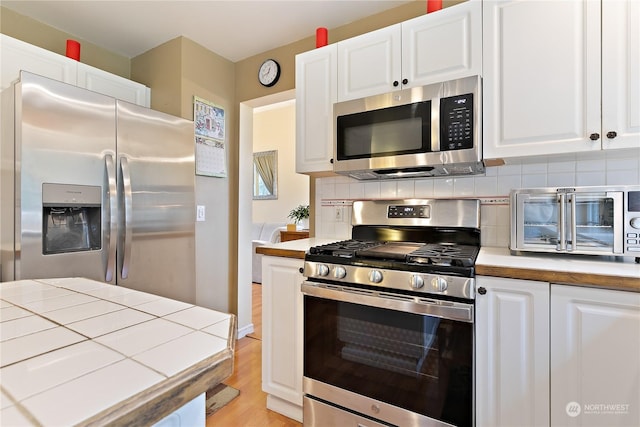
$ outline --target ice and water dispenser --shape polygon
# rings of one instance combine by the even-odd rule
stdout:
[[[101,250],[101,207],[102,195],[100,186],[92,186],[44,183],[42,189],[43,201],[42,205],[43,213],[43,245],[42,249],[44,255],[84,251]]]

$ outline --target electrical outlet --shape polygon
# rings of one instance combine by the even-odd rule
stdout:
[[[197,210],[196,221],[205,221],[205,206],[203,205],[197,205]]]
[[[334,220],[337,222],[343,222],[344,220],[344,208],[341,206],[336,206],[335,209]]]

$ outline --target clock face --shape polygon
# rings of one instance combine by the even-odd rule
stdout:
[[[264,61],[259,70],[258,76],[261,84],[267,87],[270,87],[276,84],[280,76],[280,66],[274,59],[269,59]]]

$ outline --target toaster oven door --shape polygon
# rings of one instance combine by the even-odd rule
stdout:
[[[536,192],[513,193],[511,201],[512,212],[511,250],[542,252],[556,252],[601,255],[623,255],[622,226],[623,192],[615,191],[584,191],[562,192],[540,190]]]

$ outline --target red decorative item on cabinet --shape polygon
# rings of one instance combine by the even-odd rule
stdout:
[[[327,28],[321,27],[320,27],[316,29],[316,48],[322,47],[327,45],[328,41],[328,32]]]
[[[442,0],[427,0],[427,13],[429,13],[443,9],[442,8]]]
[[[81,47],[79,42],[74,40],[68,39],[66,42],[66,56],[77,61],[81,60],[80,59],[80,49]]]

